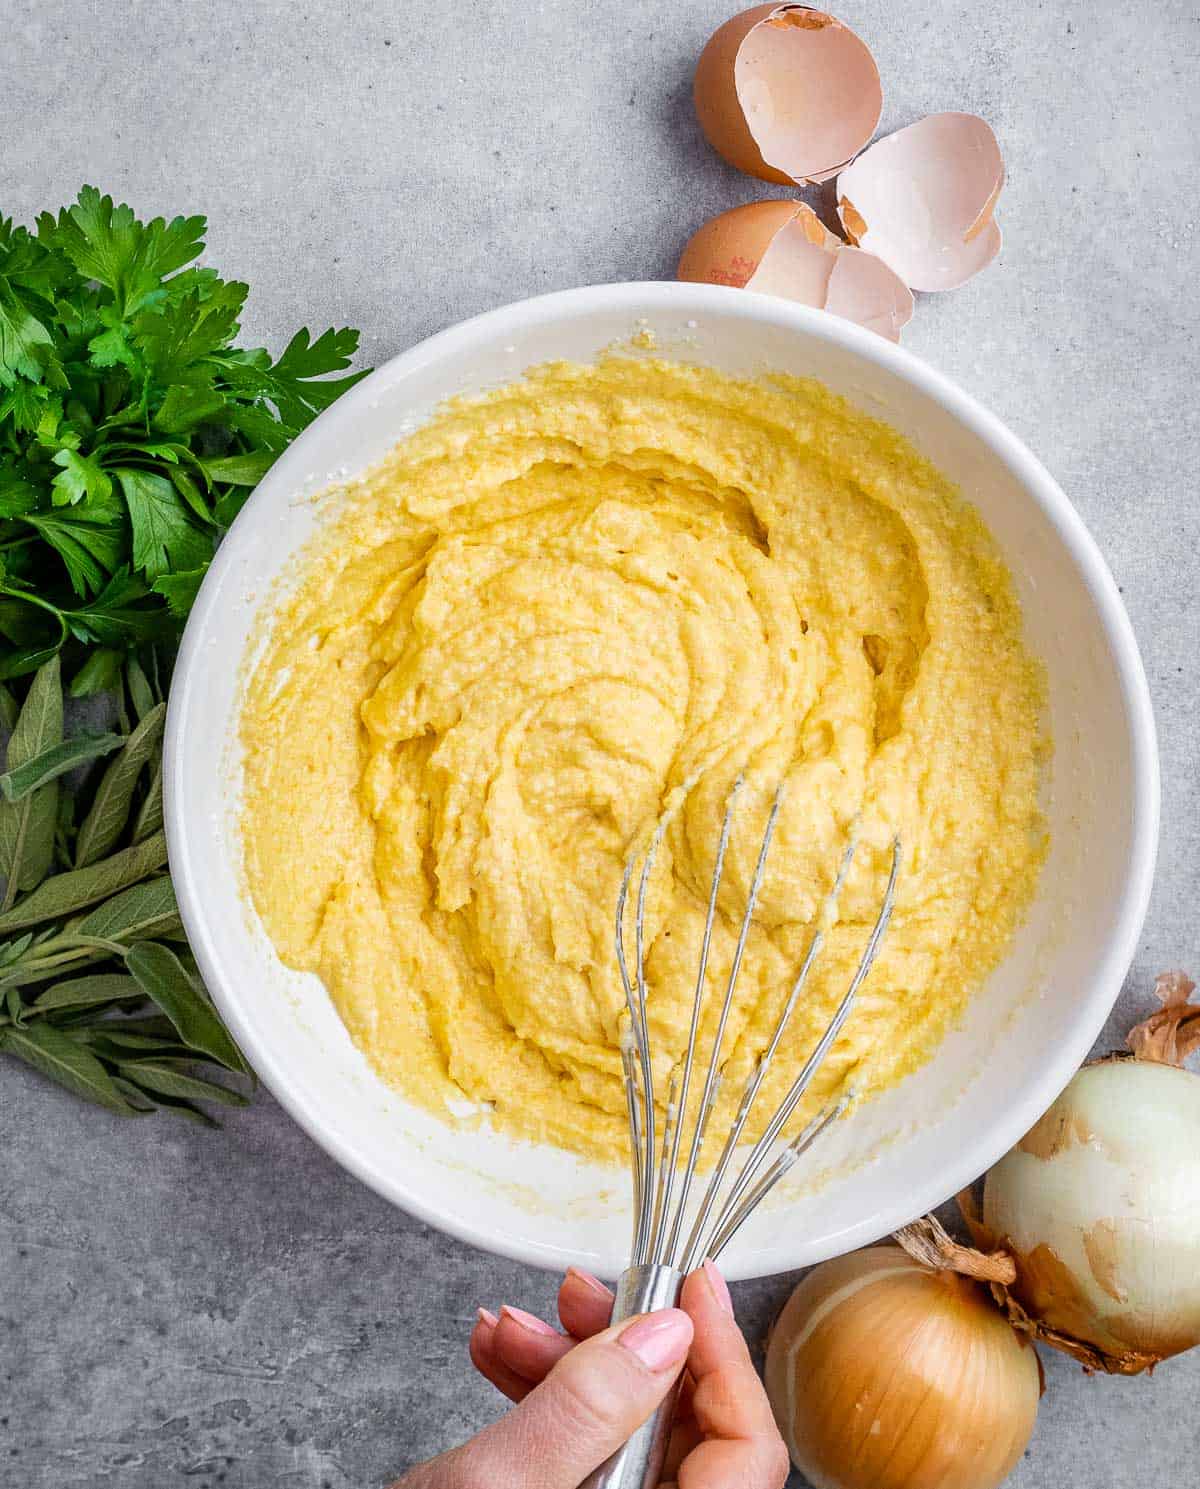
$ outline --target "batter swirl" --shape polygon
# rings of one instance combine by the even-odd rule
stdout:
[[[765,1041],[855,823],[860,844],[836,922],[760,1107],[768,1114],[844,988],[882,895],[894,834],[902,834],[906,863],[892,929],[857,1009],[810,1097],[814,1104],[853,1067],[860,1093],[886,1088],[926,1059],[998,962],[1031,897],[1045,846],[1037,799],[1042,759],[1040,670],[1025,650],[1013,585],[974,509],[899,436],[811,382],[733,380],[703,368],[614,356],[594,366],[551,365],[484,399],[453,403],[338,499],[249,684],[242,725],[247,777],[245,860],[254,905],[285,962],[321,976],[352,1035],[388,1081],[448,1114],[447,1096],[487,1103],[497,1127],[614,1160],[626,1141],[617,1038],[623,998],[612,954],[612,914],[622,867],[676,787],[699,776],[669,833],[651,893],[649,975],[652,1043],[665,1075],[684,1044],[714,845],[731,780],[747,770],[712,953],[712,976],[724,976],[768,802],[779,780],[787,794],[734,1011],[728,1091],[734,1092]]]

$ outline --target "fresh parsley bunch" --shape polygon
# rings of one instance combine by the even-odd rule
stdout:
[[[355,330],[297,331],[280,357],[234,345],[248,286],[196,265],[207,222],[200,216],[140,222],[130,208],[86,185],[72,205],[40,216],[34,233],[0,216],[0,680],[30,674],[57,655],[73,696],[120,687],[124,657],[146,643],[171,640],[186,616],[222,531],[289,440],[364,373],[328,377],[347,368],[359,340]]]
[[[203,247],[204,217],[138,222],[130,208],[85,186],[72,206],[40,216],[34,233],[0,216],[0,1048],[78,1095],[127,1117],[164,1109],[207,1123],[211,1103],[245,1104],[248,1067],[211,1004],[186,944],[169,875],[162,819],[162,735],[174,642],[218,541],[254,486],[293,437],[363,373],[341,376],[358,344],[356,330],[298,331],[279,358],[234,346],[247,287],[194,264]],[[110,730],[80,729],[79,710],[107,714]],[[86,705],[70,699],[104,693]]]

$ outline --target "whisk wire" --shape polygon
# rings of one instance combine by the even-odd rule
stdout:
[[[628,1116],[631,1138],[631,1154],[634,1206],[634,1252],[637,1247],[637,1239],[640,1233],[644,1195],[643,1191],[641,1119],[634,1048],[634,1037],[631,1029],[627,1027],[622,1030],[621,1041],[621,1055]]]
[[[898,837],[894,842],[888,882],[883,901],[849,986],[820,1038],[744,1163],[741,1172],[723,1203],[712,1233],[720,1234],[737,1203],[753,1180],[780,1134],[793,1116],[850,1013],[860,987],[872,968],[889,925],[894,907],[895,890],[901,859],[901,848]],[[702,1257],[699,1246],[689,1244],[682,1267],[686,1271]]]
[[[707,1248],[707,1257],[715,1262],[745,1221],[774,1186],[808,1150],[829,1126],[841,1117],[853,1101],[854,1091],[849,1089],[842,1097],[826,1106],[776,1157],[771,1166],[726,1219],[719,1223]]]
[[[749,888],[746,906],[739,929],[716,1029],[713,1036],[705,1082],[702,1112],[705,1128],[714,1103],[713,1094],[715,1083],[722,1068],[721,1050],[748,939],[782,802],[784,788],[781,783],[773,799]],[[698,1119],[693,1141],[693,1152],[689,1154],[689,1181],[694,1172],[693,1156],[698,1160],[704,1137],[704,1131]],[[714,1191],[714,1181],[719,1182],[719,1176],[714,1172],[704,1196],[688,1244],[690,1251],[695,1229],[706,1206],[710,1204]],[[688,1190],[685,1186],[680,1199],[681,1212],[686,1203]]]
[[[626,1005],[619,1036],[632,1149],[634,1235],[631,1264],[622,1275],[613,1308],[614,1324],[678,1301],[684,1275],[702,1257],[718,1257],[762,1200],[854,1099],[851,1089],[834,1096],[797,1136],[775,1146],[842,1028],[863,980],[868,975],[891,918],[900,859],[900,839],[894,840],[891,870],[884,900],[850,984],[819,1040],[722,1198],[738,1146],[828,929],[835,922],[838,896],[854,855],[853,834],[800,968],[768,1042],[742,1087],[733,1124],[681,1247],[691,1190],[723,1080],[722,1048],[781,805],[782,785],[776,792],[767,819],[716,1022],[682,1176],[678,1170],[704,1013],[706,984],[718,902],[737,796],[744,783],[739,775],[727,799],[710,890],[685,1055],[672,1069],[660,1140],[656,1141],[656,1110],[647,1003],[645,913],[653,864],[669,824],[696,780],[683,784],[658,822],[644,856],[635,902],[636,965],[631,976],[625,945],[625,921],[637,855],[630,860],[622,876],[616,912],[616,954]],[[622,1447],[587,1477],[583,1489],[647,1489],[658,1484],[668,1445],[676,1393],[671,1392]]]
[[[679,1102],[679,1118],[675,1129],[671,1160],[667,1175],[664,1214],[668,1212],[671,1203],[677,1167],[679,1146],[690,1092],[690,1083],[704,1000],[704,991],[719,893],[737,798],[744,784],[744,774],[739,773],[728,796],[717,849],[703,934],[687,1044],[683,1063]],[[697,1119],[683,1184],[682,1199],[670,1223],[670,1232],[663,1246],[663,1237],[656,1236],[652,1260],[657,1263],[675,1252],[684,1216],[684,1203],[699,1155],[705,1125],[714,1103],[712,1091],[706,1090]]]
[[[833,917],[842,886],[854,856],[857,839],[852,832],[807,952],[765,1049],[759,1057],[746,1082],[738,1109],[698,1212],[685,1249],[685,1256],[692,1256],[698,1244],[700,1234],[735,1153],[751,1111],[824,940],[826,926]]]
[[[634,1197],[633,1265],[675,1266],[684,1272],[723,1249],[762,1199],[850,1103],[848,1093],[835,1098],[780,1150],[776,1146],[849,1016],[860,987],[872,968],[891,919],[901,858],[900,838],[894,840],[889,878],[882,903],[850,983],[819,1039],[730,1183],[730,1175],[750,1116],[837,912],[839,898],[855,856],[856,834],[850,836],[803,960],[765,1046],[746,1079],[731,1126],[693,1215],[689,1213],[691,1191],[724,1074],[723,1046],[783,799],[783,785],[775,791],[760,843],[714,1029],[683,1168],[679,1171],[701,1030],[718,901],[737,802],[745,777],[739,774],[727,797],[710,887],[685,1052],[671,1072],[669,1092],[659,1132],[650,1041],[646,973],[646,908],[654,865],[667,830],[695,781],[686,782],[659,820],[643,856],[634,903],[635,964],[631,973],[625,947],[625,923],[638,855],[631,858],[622,876],[616,915],[616,955],[627,1007],[628,1027],[622,1031],[621,1058],[631,1136]]]
[[[624,940],[625,910],[634,863],[631,859],[624,871],[617,899],[615,944],[618,967],[626,1002],[628,1025],[621,1034],[621,1050],[631,1134],[634,1205],[634,1238],[632,1252],[635,1259],[641,1254],[647,1195],[644,1170],[641,1102],[637,1075],[641,1062],[641,1033],[635,995],[628,969]]]

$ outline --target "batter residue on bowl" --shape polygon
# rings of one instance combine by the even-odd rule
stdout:
[[[241,727],[246,769],[245,858],[253,902],[285,963],[320,974],[352,1036],[386,1080],[449,1117],[448,1097],[489,1103],[499,1129],[615,1160],[627,1144],[617,1036],[623,998],[612,949],[613,910],[624,861],[648,836],[672,789],[702,773],[668,835],[651,894],[648,965],[652,1040],[663,1078],[684,1045],[711,863],[727,792],[740,769],[748,771],[722,894],[710,973],[721,987],[769,800],[781,779],[787,794],[730,1027],[729,1104],[769,1033],[855,823],[860,844],[831,935],[757,1109],[768,1115],[845,988],[883,893],[894,833],[903,837],[904,865],[894,923],[858,1006],[811,1096],[815,1104],[852,1069],[861,1095],[887,1088],[927,1059],[999,961],[1031,898],[1046,842],[1036,797],[1047,746],[1040,729],[1041,670],[1025,650],[1012,582],[975,510],[906,441],[811,381],[740,381],[697,367],[616,355],[591,366],[552,364],[489,396],[453,403],[336,500],[337,514],[306,556],[299,584],[272,616],[270,642],[249,683]]]

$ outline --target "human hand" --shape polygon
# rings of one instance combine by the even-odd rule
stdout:
[[[788,1458],[734,1315],[727,1289],[715,1267],[709,1264],[686,1279],[678,1307],[608,1327],[614,1295],[596,1279],[572,1268],[559,1290],[558,1307],[564,1333],[518,1309],[504,1307],[498,1317],[482,1309],[469,1346],[475,1367],[518,1406],[461,1447],[410,1471],[393,1489],[571,1489],[621,1446],[664,1397],[686,1362],[687,1374],[664,1471],[662,1489],[780,1489],[788,1474]]]

